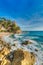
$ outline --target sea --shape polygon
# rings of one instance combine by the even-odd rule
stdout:
[[[21,35],[22,37],[23,35],[25,39],[27,36],[27,39],[30,39],[35,41],[39,43],[37,44],[39,44],[43,45],[43,31],[24,31]]]
[[[21,48],[27,51],[32,52],[35,54],[37,59],[35,64],[33,65],[43,65],[43,31],[24,31],[20,34],[14,34],[8,37],[9,36],[4,37],[3,39],[8,42],[12,44],[13,42],[14,44],[14,42],[18,44],[16,44],[17,46],[15,47],[20,48]],[[21,43],[25,41],[27,41],[28,40],[32,42],[32,44],[30,44],[22,46]],[[15,41],[16,41],[17,42],[15,42]],[[13,47],[13,49],[14,49],[14,48]],[[37,50],[39,51],[36,51]]]

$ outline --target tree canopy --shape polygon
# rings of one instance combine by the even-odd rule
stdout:
[[[0,18],[0,27],[4,26],[3,27],[7,30],[5,31],[11,32],[13,32],[21,29],[20,28],[16,23],[15,21],[13,22],[10,20],[4,19],[6,18]]]

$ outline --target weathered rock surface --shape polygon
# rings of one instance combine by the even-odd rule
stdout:
[[[35,58],[34,54],[30,53],[27,51],[21,50],[23,49],[19,49],[15,51],[14,52],[14,58],[12,62],[12,65],[33,65],[35,62]]]
[[[36,59],[34,53],[30,53],[30,52],[22,50],[23,49],[19,49],[12,51],[9,50],[12,49],[8,47],[10,47],[10,45],[6,45],[6,43],[1,41],[0,42],[1,42],[0,45],[1,43],[3,47],[0,52],[0,65],[34,65]]]

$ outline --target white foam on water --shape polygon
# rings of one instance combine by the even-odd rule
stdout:
[[[17,47],[12,46],[11,48],[11,52],[13,50],[17,50]]]
[[[43,48],[43,45],[40,46]]]

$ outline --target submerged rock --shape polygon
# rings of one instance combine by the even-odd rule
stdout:
[[[26,41],[21,44],[24,45],[33,44],[29,41]]]
[[[35,49],[36,52],[38,52],[38,49]]]

